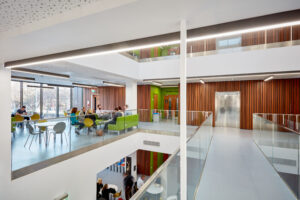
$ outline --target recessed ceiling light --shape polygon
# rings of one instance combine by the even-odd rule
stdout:
[[[204,84],[206,83],[202,80],[199,80],[200,83]]]

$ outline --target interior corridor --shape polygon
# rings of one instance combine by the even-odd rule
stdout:
[[[296,199],[294,195],[282,180],[268,161],[253,141],[251,131],[232,128],[213,128],[214,134],[204,170],[197,195],[197,199],[214,200],[224,199],[239,200],[264,200],[266,199],[279,200],[286,199],[284,200]]]

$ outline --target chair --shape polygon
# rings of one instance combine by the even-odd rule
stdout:
[[[26,145],[31,135],[32,137],[29,148],[30,149],[34,138],[37,137],[39,137],[37,136],[43,133],[40,131],[36,132],[38,131],[35,131],[33,127],[31,126],[33,125],[27,124],[27,126],[29,134],[26,141],[24,145],[25,148],[26,146]]]
[[[15,120],[16,122],[15,117],[11,117],[11,134],[12,132],[14,139],[15,137],[16,125]]]
[[[87,126],[88,130],[88,135],[90,130],[90,129],[94,124],[93,120],[89,118],[85,118],[83,122],[86,128]]]
[[[23,117],[19,115],[15,115],[15,121],[17,122],[21,122],[17,124],[18,126],[23,124],[24,120],[24,117]]]
[[[122,189],[120,192],[113,194],[113,198],[115,199],[121,197],[122,191]]]
[[[36,121],[40,119],[40,115],[36,113],[32,115],[31,118],[32,121]]]
[[[78,116],[80,115],[80,111],[77,111],[75,115]]]
[[[67,117],[68,117],[68,114],[65,110],[64,112],[64,116]]]
[[[56,134],[61,134],[61,145],[63,142],[63,135],[65,136],[66,142],[68,145],[67,137],[65,133],[66,125],[64,122],[60,122],[58,123],[53,127],[53,131],[51,133],[55,134],[54,137],[55,138],[56,138]],[[49,140],[48,140],[50,143],[50,133],[49,136]]]

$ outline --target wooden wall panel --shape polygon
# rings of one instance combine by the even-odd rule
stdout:
[[[275,29],[267,30],[267,43],[271,43],[280,42],[289,41],[291,38],[291,28],[289,27],[283,27],[285,28],[281,28]]]
[[[265,42],[265,31],[259,31],[257,32],[242,34],[242,46],[258,45],[266,43]]]
[[[261,81],[242,81],[220,82],[213,82],[204,84],[198,83],[191,83],[187,84],[187,110],[204,111],[213,111],[215,118],[215,92],[236,91],[240,91],[241,97],[241,104],[240,127],[243,129],[252,129],[253,122],[252,121],[252,113],[265,113],[300,114],[300,79],[287,79],[285,80],[272,80],[267,82]]]
[[[202,52],[204,51],[204,41],[194,41],[196,42],[191,42],[187,43],[187,53],[191,53]]]
[[[298,26],[293,26],[292,29],[292,39],[295,40],[300,40],[300,25],[296,25]]]
[[[138,85],[137,88],[137,109],[139,109],[139,120],[142,121],[146,121],[146,122],[150,121],[151,107],[151,86],[149,85]],[[145,110],[140,110],[140,109],[144,109]]]
[[[96,95],[97,97],[97,104],[101,104],[103,109],[106,110],[112,110],[117,106],[122,106],[122,108],[125,104],[125,87],[97,87],[95,93],[93,93],[92,94],[91,89],[87,88],[84,88],[83,91],[83,105],[87,107],[91,107],[87,105],[87,101],[91,101],[91,95]]]

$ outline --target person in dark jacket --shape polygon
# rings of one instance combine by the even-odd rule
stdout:
[[[128,200],[132,197],[132,188],[134,183],[134,179],[133,176],[131,176],[129,172],[128,172],[124,174],[125,177],[123,182],[125,190],[125,199]]]
[[[122,116],[122,115],[119,111],[118,113],[119,110],[117,106],[114,110],[114,112],[115,112],[112,120],[108,122],[105,123],[104,128],[100,134],[103,134],[103,132],[108,130],[108,125],[111,124],[116,124],[117,120],[117,118]]]
[[[102,198],[106,200],[109,200],[109,195],[110,193],[115,194],[116,193],[115,189],[110,188],[109,189],[107,184],[105,184],[102,189]]]

